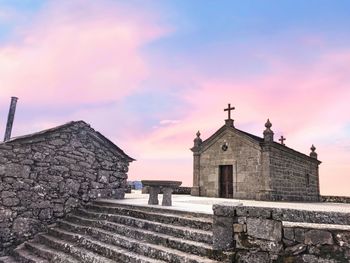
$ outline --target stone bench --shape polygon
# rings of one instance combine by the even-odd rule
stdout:
[[[149,189],[149,197],[148,204],[151,205],[157,205],[159,204],[158,195],[161,191],[161,189],[163,193],[163,197],[162,206],[171,206],[172,204],[172,192],[182,184],[182,182],[180,181],[172,181],[152,180],[143,180],[142,183],[144,187],[148,187]]]

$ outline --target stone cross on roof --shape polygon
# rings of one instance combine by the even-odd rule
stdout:
[[[228,103],[228,108],[224,109],[224,111],[228,111],[228,118],[230,121],[231,117],[231,111],[235,109],[235,107],[231,107],[230,103],[229,105]]]
[[[287,139],[283,137],[283,134],[279,140],[283,146],[284,144],[285,146],[284,141]]]

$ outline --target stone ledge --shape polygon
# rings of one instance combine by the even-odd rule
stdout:
[[[350,225],[350,213],[340,212],[315,211],[309,210],[302,210],[282,208],[261,207],[255,206],[245,206],[241,203],[237,202],[238,203],[231,203],[213,204],[213,211],[215,216],[225,216],[229,217],[240,216],[244,216],[261,218],[277,220],[282,221],[297,222],[325,224]]]
[[[320,197],[320,201],[322,202],[326,202],[341,203],[350,203],[350,197],[348,196],[325,196],[321,195]]]
[[[283,223],[282,221],[283,227],[292,227],[307,228],[318,229],[335,230],[350,231],[350,225],[329,224],[322,224],[310,223],[296,222],[292,222],[284,221]]]

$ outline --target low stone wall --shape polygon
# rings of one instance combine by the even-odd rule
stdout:
[[[176,188],[173,192],[173,194],[184,195],[190,195],[191,193],[191,187],[180,187]],[[147,186],[142,188],[142,194],[149,194],[149,189]],[[161,194],[163,193],[161,189]]]
[[[32,237],[40,231],[44,231],[47,225],[53,223],[58,218],[63,217],[73,209],[81,204],[89,201],[98,197],[106,197],[123,198],[129,162],[121,155],[113,151],[102,141],[96,137],[96,133],[90,126],[83,122],[75,122],[70,125],[64,126],[57,131],[51,131],[41,134],[0,144],[0,255],[5,254],[15,246]]]
[[[264,262],[321,262],[325,263],[344,262],[350,262],[350,214],[344,213],[320,212],[300,210],[283,209],[241,206],[240,204],[224,204],[222,205],[214,205],[213,244],[216,249],[231,251],[235,262],[255,263]]]
[[[350,197],[342,196],[321,196],[320,198],[322,203],[323,202],[327,202],[344,203],[350,203]]]
[[[175,189],[173,193],[173,194],[184,195],[190,195],[191,193],[191,187],[180,187],[176,189]]]

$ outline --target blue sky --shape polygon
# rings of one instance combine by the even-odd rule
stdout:
[[[5,122],[10,96],[20,97],[14,129],[14,136],[36,131],[81,118],[113,140],[130,155],[138,160],[130,169],[130,179],[140,179],[147,172],[160,178],[171,171],[170,176],[179,176],[186,186],[191,184],[192,163],[190,149],[196,131],[200,129],[204,140],[223,124],[223,109],[229,102],[237,108],[233,114],[237,127],[260,136],[267,117],[271,119],[277,140],[280,135],[287,137],[287,145],[308,155],[311,144],[315,144],[321,160],[321,190],[325,193],[348,194],[350,166],[347,162],[350,157],[349,105],[350,95],[350,1],[298,1],[266,1],[144,0],[120,1],[106,0],[92,1],[74,0],[52,1],[18,0],[0,1],[0,118]],[[159,163],[160,167],[154,168],[154,163]]]

